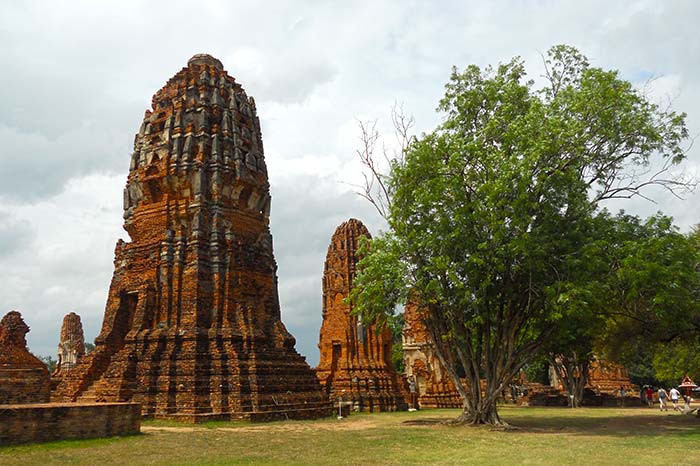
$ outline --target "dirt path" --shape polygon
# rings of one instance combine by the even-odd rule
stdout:
[[[186,433],[211,431],[230,432],[294,432],[317,431],[321,430],[330,431],[358,431],[367,430],[378,426],[379,423],[371,419],[358,419],[352,420],[345,419],[335,422],[317,423],[295,422],[270,424],[246,425],[231,427],[225,427],[173,426],[157,426],[143,425],[140,431],[144,433],[155,432],[175,432]]]

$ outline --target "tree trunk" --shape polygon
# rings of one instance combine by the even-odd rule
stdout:
[[[481,425],[489,425],[505,427],[509,425],[506,422],[502,420],[498,414],[496,403],[484,403],[480,406],[470,409],[466,407],[464,408],[462,413],[455,419],[450,422],[456,424]]]
[[[574,408],[580,408],[582,403],[584,390],[588,380],[588,370],[590,362],[587,358],[578,358],[575,352],[569,357],[562,355],[550,355],[548,359],[550,364],[554,368],[557,375],[570,397],[570,405]]]

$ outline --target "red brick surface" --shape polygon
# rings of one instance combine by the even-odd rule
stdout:
[[[81,439],[131,434],[140,433],[140,406],[136,403],[113,403],[83,404],[69,403],[59,404],[0,405],[0,445],[53,441],[67,439]]]

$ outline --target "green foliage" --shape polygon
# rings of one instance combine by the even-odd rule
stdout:
[[[57,362],[52,356],[39,356],[38,358],[45,364],[49,372],[49,373],[53,373],[56,368]]]
[[[454,69],[438,109],[446,115],[442,126],[412,142],[403,158],[394,162],[387,180],[392,197],[388,220],[391,231],[376,238],[360,263],[352,297],[361,315],[382,320],[410,296],[427,309],[426,325],[453,379],[468,404],[465,414],[472,422],[499,422],[494,403],[503,388],[552,338],[591,347],[589,332],[574,333],[602,303],[599,294],[606,283],[590,278],[605,268],[604,253],[611,247],[605,234],[611,221],[606,214],[596,215],[601,200],[634,195],[653,180],[642,179],[634,167],[646,167],[655,156],[673,165],[685,157],[680,143],[687,137],[683,114],[662,111],[613,72],[590,67],[585,57],[569,46],[551,48],[546,61],[548,84],[535,90],[520,59],[483,69],[471,64],[462,72]],[[480,377],[486,379],[486,396],[468,386],[478,386]],[[467,387],[461,384],[456,368],[461,366],[466,371]]]
[[[545,356],[539,356],[524,366],[524,371],[528,382],[539,383],[545,385],[549,385],[549,380],[548,365]]]
[[[392,352],[391,357],[393,365],[397,372],[403,373],[405,364],[403,356],[402,335],[404,324],[404,313],[399,313],[388,317],[387,322],[392,333]]]
[[[405,369],[405,362],[403,356],[403,347],[401,342],[397,343],[394,343],[392,347],[392,352],[391,356],[394,367],[398,373],[403,373]]]
[[[676,340],[668,344],[660,344],[654,345],[653,364],[655,371],[655,377],[666,386],[671,386],[678,385],[685,375],[691,375],[691,378],[697,380],[700,373],[700,356],[698,353],[698,338],[696,337],[689,341]]]
[[[608,297],[612,313],[607,323],[605,335],[601,339],[601,351],[611,358],[629,365],[640,365],[640,354],[646,354],[645,366],[653,366],[653,377],[666,384],[677,383],[687,373],[696,377],[700,374],[700,355],[697,351],[700,333],[700,244],[697,234],[684,235],[678,232],[669,218],[658,215],[642,223],[637,217],[625,217],[626,223],[620,225],[619,240],[612,258],[617,264],[615,272],[610,278]]]

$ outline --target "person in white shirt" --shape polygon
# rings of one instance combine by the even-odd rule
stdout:
[[[679,410],[678,401],[679,401],[680,393],[675,387],[674,387],[670,389],[669,394],[674,407],[674,411],[675,411]]]

